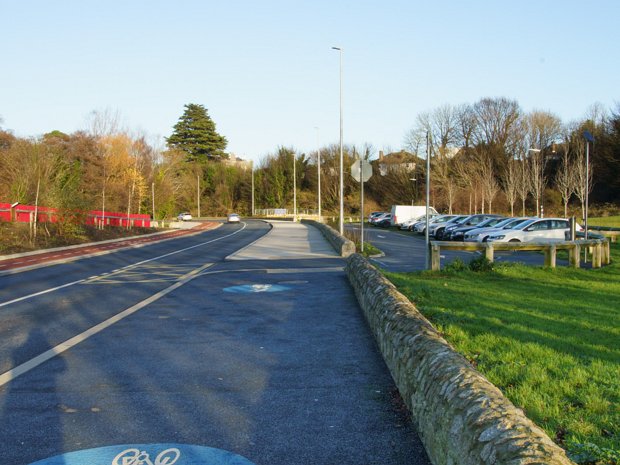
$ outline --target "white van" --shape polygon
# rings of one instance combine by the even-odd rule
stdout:
[[[391,225],[399,225],[406,221],[426,214],[426,206],[397,205],[393,205],[391,209]],[[437,211],[433,207],[429,207],[429,214],[437,215]]]

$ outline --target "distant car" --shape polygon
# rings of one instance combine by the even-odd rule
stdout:
[[[457,228],[451,231],[450,236],[450,240],[457,241],[463,241],[466,233],[475,229],[486,228],[491,228],[507,218],[500,216],[492,216],[476,224],[464,225]]]
[[[383,214],[387,212],[378,211],[374,211],[376,212],[371,212],[369,216],[368,217],[368,222],[371,223],[372,223],[374,219]]]
[[[492,234],[488,237],[488,242],[528,242],[535,241],[546,242],[561,241],[565,240],[566,234],[570,229],[568,220],[560,218],[546,218],[542,219],[533,219],[520,224],[514,228]]]
[[[227,222],[230,223],[236,223],[240,222],[240,217],[239,215],[235,213],[232,213],[227,216]]]
[[[184,213],[180,213],[177,218],[180,221],[191,221],[193,218],[191,214],[187,212],[182,212]]]
[[[441,223],[434,223],[433,225],[429,225],[429,236],[433,237],[437,240],[441,240],[445,227],[450,226],[454,224],[458,224],[459,221],[463,220],[470,215],[445,215],[449,218],[445,222]]]

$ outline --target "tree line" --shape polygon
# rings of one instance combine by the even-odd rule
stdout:
[[[105,112],[92,112],[87,129],[70,134],[52,131],[39,137],[19,138],[0,126],[0,200],[52,207],[68,212],[98,210],[151,214],[156,219],[174,218],[178,212],[188,210],[199,216],[221,216],[234,211],[246,215],[251,214],[252,196],[257,208],[293,208],[293,184],[297,186],[297,204],[299,209],[316,210],[320,159],[322,211],[327,215],[337,213],[339,206],[339,146],[322,146],[318,151],[303,153],[291,147],[278,147],[255,164],[238,160],[226,151],[227,139],[218,133],[204,105],[188,104],[164,147],[152,142],[144,135],[120,129],[115,116]],[[549,111],[523,112],[516,101],[504,98],[484,98],[473,104],[444,105],[418,115],[405,137],[405,150],[382,154],[368,144],[344,146],[344,200],[346,213],[359,214],[359,185],[349,174],[349,166],[358,158],[369,160],[373,167],[373,175],[366,185],[366,210],[386,209],[393,204],[424,203],[425,157],[431,155],[431,203],[439,210],[447,212],[497,212],[524,215],[541,214],[566,216],[570,214],[582,215],[586,194],[586,147],[590,155],[589,194],[591,204],[617,204],[620,194],[620,106],[610,112],[596,105],[581,121],[566,123]],[[587,147],[584,135],[586,131],[595,140]]]

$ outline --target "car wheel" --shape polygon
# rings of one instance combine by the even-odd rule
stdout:
[[[516,243],[517,242],[521,242],[520,240],[515,238],[516,239],[512,239],[508,242]]]

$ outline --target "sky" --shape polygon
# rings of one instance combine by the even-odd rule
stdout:
[[[524,111],[541,110],[555,112],[565,123],[584,117],[595,102],[613,110],[620,101],[620,2],[616,0],[518,0],[423,1],[417,0],[350,1],[134,0],[39,0],[0,0],[0,127],[20,137],[35,137],[54,130],[70,133],[88,129],[91,112],[118,114],[124,128],[162,146],[189,102],[205,105],[219,132],[228,139],[227,151],[243,158],[259,161],[282,146],[308,153],[340,141],[340,57],[342,61],[343,138],[345,144],[371,144],[375,150],[394,151],[405,147],[405,135],[415,124],[417,114],[448,104],[474,103],[483,97],[505,97],[516,100]]]

